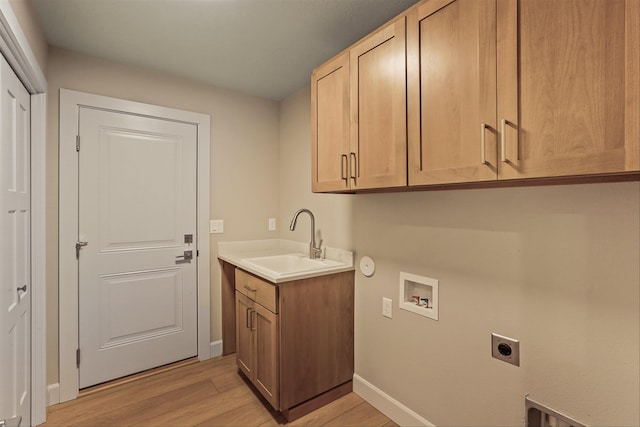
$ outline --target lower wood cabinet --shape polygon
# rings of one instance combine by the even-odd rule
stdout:
[[[351,391],[354,361],[354,271],[287,282],[275,285],[241,270],[235,269],[235,283],[236,357],[239,370],[248,378],[269,403],[289,421],[297,418]]]
[[[240,369],[274,408],[279,408],[278,369],[277,358],[278,354],[277,339],[277,333],[278,315],[270,311],[241,293],[236,291],[237,337],[236,341],[237,363]]]

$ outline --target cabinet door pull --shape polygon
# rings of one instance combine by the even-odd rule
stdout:
[[[481,123],[481,162],[484,166],[485,165],[487,164],[485,151],[486,147],[486,142],[485,131],[488,126],[484,123]]]
[[[251,330],[250,321],[250,314],[251,308],[247,307],[246,312],[246,328]]]
[[[251,331],[255,331],[256,330],[255,323],[255,318],[256,310],[252,309],[250,315],[250,325],[251,325],[250,329]]]
[[[502,119],[501,124],[501,161],[506,163],[508,160],[506,153],[506,129],[507,125],[515,125],[506,119]],[[516,153],[518,153],[520,148],[516,145]],[[519,143],[519,138],[516,140],[517,145]],[[519,159],[519,155],[517,155],[515,159]]]
[[[506,119],[502,119],[501,124],[501,161],[503,162],[507,162],[506,153],[506,127],[507,121]]]
[[[257,292],[257,289],[253,289],[249,286],[245,284],[245,285],[242,287],[248,291],[253,292]]]
[[[342,154],[341,157],[341,179],[348,181],[347,171],[348,167],[348,159],[346,154]]]
[[[356,179],[356,175],[357,161],[357,157],[355,152],[350,152],[350,158],[354,161],[350,162],[350,178],[354,180],[355,183]]]

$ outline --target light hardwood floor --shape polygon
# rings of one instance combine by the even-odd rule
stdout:
[[[78,399],[49,407],[46,423],[40,426],[258,426],[288,425],[256,392],[254,392],[237,371],[234,354],[177,367],[113,386],[103,387],[82,394]],[[289,424],[299,426],[398,426],[354,393],[351,393]]]

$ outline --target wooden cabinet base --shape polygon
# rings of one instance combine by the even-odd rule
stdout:
[[[352,381],[347,382],[296,406],[287,410],[280,411],[287,421],[287,422],[291,422],[347,394],[353,391],[353,387]]]

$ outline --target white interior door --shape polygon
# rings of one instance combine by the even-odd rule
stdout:
[[[30,390],[31,374],[31,340],[30,319],[31,291],[30,260],[31,254],[30,239],[31,229],[30,188],[30,99],[28,93],[4,58],[0,56],[1,60],[0,91],[0,180],[1,184],[0,205],[1,218],[0,231],[1,288],[0,299],[0,422],[5,420],[7,425],[30,426],[31,396]]]
[[[81,107],[79,111],[79,218],[78,243],[79,262],[79,345],[80,349],[79,382],[81,388],[197,355],[196,182],[196,146],[197,130],[195,125],[139,115]],[[186,251],[192,251],[193,260],[181,260]]]

